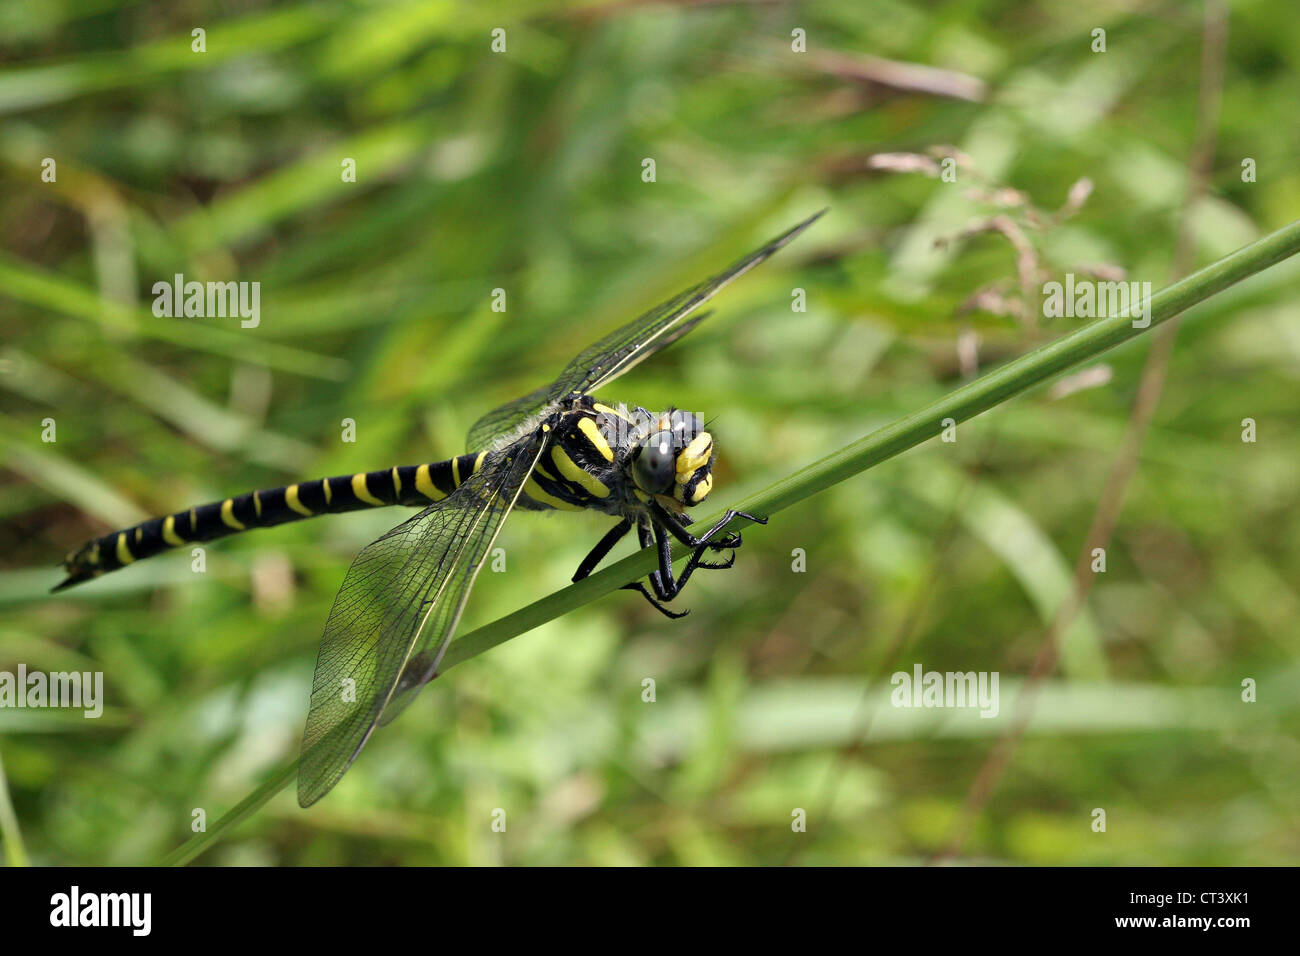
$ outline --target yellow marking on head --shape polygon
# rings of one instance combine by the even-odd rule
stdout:
[[[580,486],[593,496],[599,498],[606,498],[611,490],[601,481],[578,466],[558,444],[552,450],[552,459],[560,473],[564,478]]]
[[[332,502],[332,493],[329,478],[321,479],[324,498],[327,506]]]
[[[402,486],[400,477],[397,466],[393,466],[391,473],[394,489],[395,497],[400,499]]]
[[[312,511],[302,504],[299,498],[299,484],[294,484],[286,488],[285,493],[285,501],[289,508],[295,512],[304,516],[309,517],[313,515]]]
[[[614,454],[606,439],[592,419],[584,417],[578,421],[578,427],[602,456],[608,461],[613,461]]]
[[[175,531],[175,516],[167,516],[164,520],[162,528],[162,534],[163,540],[171,547],[182,546],[186,543]]]
[[[678,454],[675,464],[678,483],[684,483],[683,475],[688,477],[710,460],[712,454],[713,440],[711,435],[707,432],[701,432]]]
[[[480,469],[485,456],[486,452],[480,452],[475,459],[473,466],[472,473],[477,474]]]
[[[116,545],[116,555],[120,564],[125,565],[132,563],[136,560],[129,550],[125,532],[119,532],[117,536]]]
[[[634,496],[644,503],[649,503],[651,496],[647,493],[638,488],[633,487],[633,492]]]
[[[221,518],[223,523],[234,530],[245,530],[245,526],[237,520],[233,514],[233,499],[228,498],[221,504]]]
[[[428,464],[421,464],[417,470],[416,477],[416,487],[419,492],[431,500],[440,500],[445,497],[444,493],[433,484],[430,475],[430,468]]]
[[[351,487],[354,494],[358,499],[368,504],[379,506],[385,503],[372,495],[369,491],[366,482],[366,473],[356,473],[351,478]]]
[[[580,506],[551,495],[544,490],[537,482],[534,476],[530,475],[523,488],[523,493],[537,503],[547,505],[558,510],[580,511],[585,509]]]
[[[713,480],[713,475],[709,474],[694,487],[691,499],[692,503],[698,503],[704,499],[711,491]]]

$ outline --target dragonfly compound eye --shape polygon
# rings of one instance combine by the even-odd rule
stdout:
[[[654,433],[642,443],[633,463],[633,477],[638,487],[647,492],[654,494],[663,494],[669,492],[674,484],[676,455],[672,433],[666,430]]]

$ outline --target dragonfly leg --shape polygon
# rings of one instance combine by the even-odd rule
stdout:
[[[715,550],[734,549],[740,547],[743,542],[740,532],[730,532],[714,541],[715,536],[739,516],[758,524],[767,524],[767,518],[732,509],[727,511],[702,537],[696,537],[688,531],[689,526],[684,518],[668,511],[656,503],[652,507],[656,516],[678,540],[695,549],[703,545]],[[700,563],[699,566],[708,567],[707,563]]]
[[[674,612],[663,604],[676,598],[697,568],[724,569],[732,567],[735,560],[734,550],[741,542],[738,534],[714,541],[713,536],[738,515],[763,524],[765,520],[740,512],[730,511],[701,538],[690,535],[683,521],[665,511],[663,520],[636,521],[636,528],[641,547],[657,546],[660,567],[648,574],[650,589],[640,582],[625,584],[622,589],[637,591],[657,610],[673,620],[683,617],[688,611]],[[575,583],[587,577],[619,541],[632,530],[633,519],[624,519],[602,537],[580,564],[572,579]],[[671,541],[669,534],[695,548],[680,576],[675,576],[672,565]],[[734,551],[725,561],[715,562],[706,561],[703,556],[709,550],[729,549]]]
[[[670,601],[677,597],[685,587],[692,574],[697,568],[720,569],[730,568],[734,563],[735,557],[734,553],[724,562],[713,563],[704,561],[701,556],[713,545],[701,538],[680,576],[675,577],[672,566],[671,540],[663,524],[654,522],[654,537],[658,547],[660,568],[650,574],[650,580],[656,596],[661,601]],[[648,531],[644,531],[643,538],[648,536]],[[665,608],[660,607],[661,611],[668,613]]]
[[[571,579],[575,583],[589,576],[601,560],[605,558],[612,549],[632,528],[632,519],[625,518],[604,535],[601,539],[582,561]]]
[[[658,543],[659,568],[649,573],[649,579],[654,595],[641,582],[635,582],[622,586],[626,589],[637,591],[653,606],[670,619],[678,619],[686,615],[689,611],[673,612],[661,602],[671,600],[676,594],[678,589],[673,584],[671,547],[666,537],[652,532],[649,522],[638,520],[637,527],[638,539],[643,549]]]
[[[579,565],[572,578],[575,583],[589,576],[618,542],[630,532],[633,526],[633,520],[625,518],[605,534]],[[667,616],[674,619],[682,617],[686,612],[674,612],[665,607],[639,582],[623,585],[623,588],[641,593],[651,605]],[[638,535],[643,548],[653,543],[649,528],[637,522]],[[657,593],[662,590],[659,577],[659,570],[651,573],[651,581]]]
[[[688,560],[680,576],[673,582],[671,572],[671,565],[669,565],[668,584],[673,597],[679,594],[697,568],[716,570],[731,568],[735,562],[735,550],[731,548],[731,553],[725,561],[711,562],[703,559],[704,554],[711,549],[718,548],[715,544],[709,541],[707,536],[697,540],[694,551]],[[671,560],[670,541],[661,531],[661,550],[667,553],[669,562]]]
[[[646,589],[645,585],[639,582],[634,582],[622,586],[621,588],[638,592],[655,608],[670,619],[679,619],[686,616],[690,611],[675,612],[666,607],[658,600]]]

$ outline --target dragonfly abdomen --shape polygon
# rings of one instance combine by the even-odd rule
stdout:
[[[443,461],[312,480],[276,488],[259,490],[152,519],[92,540],[64,558],[64,568],[69,576],[53,589],[58,591],[170,549],[217,539],[236,533],[324,515],[394,505],[421,507],[446,497],[481,467],[483,454],[462,455]]]

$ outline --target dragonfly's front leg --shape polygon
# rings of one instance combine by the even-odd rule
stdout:
[[[743,542],[740,532],[729,532],[723,537],[715,540],[715,536],[738,517],[747,519],[757,524],[767,524],[767,518],[732,509],[727,511],[703,536],[697,537],[691,534],[685,518],[677,514],[668,511],[656,503],[652,507],[661,523],[665,525],[673,536],[686,545],[696,549],[696,560],[697,566],[709,568],[723,568],[731,566],[731,561],[716,565],[698,560],[703,548],[715,550],[734,549],[739,548]]]

